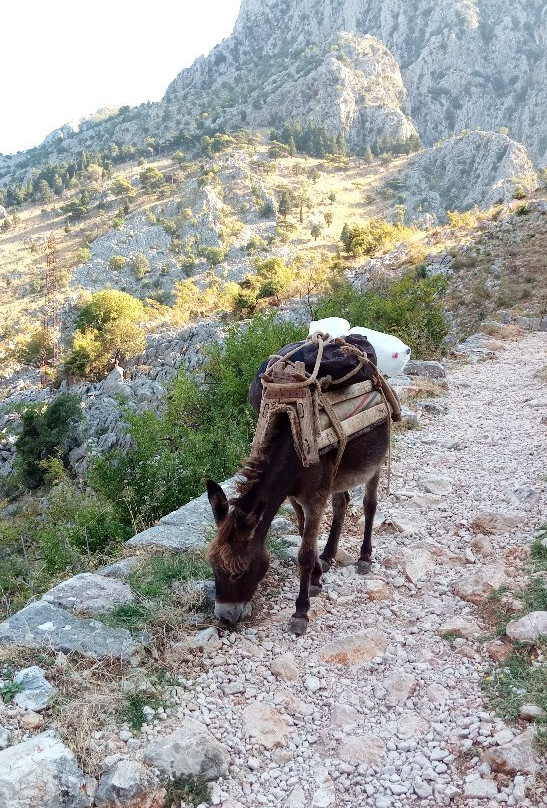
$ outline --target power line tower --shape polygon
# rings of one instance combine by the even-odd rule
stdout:
[[[44,387],[51,381],[49,372],[49,368],[55,368],[58,363],[58,342],[57,337],[58,323],[57,298],[56,238],[51,234],[47,239],[46,254],[45,281],[43,323],[43,344],[41,370],[41,382]]]

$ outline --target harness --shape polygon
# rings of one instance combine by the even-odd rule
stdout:
[[[401,420],[400,404],[394,392],[363,351],[339,338],[335,340],[328,335],[316,331],[305,342],[317,344],[317,355],[313,372],[307,373],[304,362],[290,360],[301,349],[300,345],[286,354],[272,356],[266,370],[261,377],[263,390],[258,421],[251,451],[257,451],[269,437],[279,414],[285,413],[289,419],[295,449],[304,467],[318,463],[321,455],[337,447],[334,471],[336,476],[348,440],[369,431],[378,424],[387,420],[389,436],[388,487],[391,462],[391,420]],[[342,352],[355,355],[356,364],[346,375],[335,380],[336,389],[328,391],[333,383],[332,375],[318,377],[325,346],[334,341]],[[366,364],[370,367],[372,380],[346,385]]]

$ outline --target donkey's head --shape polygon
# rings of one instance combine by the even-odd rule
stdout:
[[[260,518],[260,513],[252,509],[248,513],[243,510],[237,500],[229,502],[221,487],[212,480],[207,480],[207,492],[217,527],[217,533],[209,548],[209,556],[215,579],[215,615],[221,619],[234,624],[251,612],[250,601],[269,566],[269,555],[262,541],[253,541],[254,533]]]

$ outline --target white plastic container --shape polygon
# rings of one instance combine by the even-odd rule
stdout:
[[[396,336],[363,327],[353,327],[347,333],[348,335],[355,334],[361,335],[366,337],[375,349],[377,360],[377,366],[381,373],[387,376],[395,376],[402,373],[411,356],[411,349]]]
[[[347,335],[350,329],[350,323],[345,319],[337,317],[329,317],[317,321],[313,321],[310,323],[308,335],[309,336],[318,331],[324,334],[329,334],[331,337],[336,338]]]

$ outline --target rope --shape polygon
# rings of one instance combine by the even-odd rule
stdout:
[[[333,383],[332,377],[328,376],[318,379],[325,346],[334,340],[331,336],[315,331],[306,342],[316,343],[318,347],[314,368],[311,374],[306,373],[304,362],[291,362],[291,358],[302,349],[300,344],[285,355],[274,354],[261,380],[264,388],[257,426],[253,443],[253,451],[258,450],[269,434],[273,425],[273,416],[282,413],[288,415],[295,448],[304,467],[319,462],[317,439],[320,433],[319,412],[320,405],[327,415],[338,441],[338,449],[334,465],[333,478],[338,471],[348,440],[342,425],[327,395],[327,390]],[[387,493],[390,494],[391,466],[391,420],[400,420],[400,405],[394,393],[379,373],[376,367],[359,348],[340,340],[342,352],[355,355],[359,361],[346,375],[334,381],[338,388],[353,377],[367,364],[371,366],[373,385],[381,395],[386,411],[388,426],[388,470]]]

